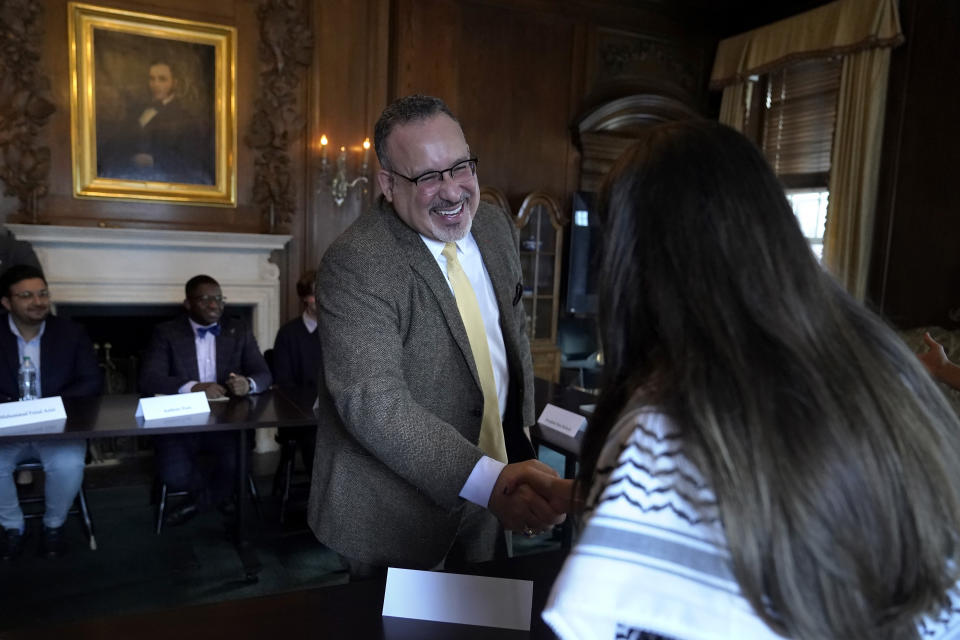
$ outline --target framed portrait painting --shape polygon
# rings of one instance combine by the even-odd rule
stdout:
[[[71,77],[71,123],[74,193],[77,197],[112,198],[229,206],[236,206],[235,28],[82,4],[69,4],[69,42]]]

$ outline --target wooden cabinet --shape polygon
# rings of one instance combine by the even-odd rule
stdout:
[[[520,245],[519,250],[523,272],[523,302],[527,316],[527,332],[531,347],[535,377],[558,382],[561,362],[561,355],[556,343],[562,263],[563,229],[567,221],[555,199],[542,192],[533,192],[525,198],[518,213],[514,216],[504,193],[493,187],[485,187],[480,190],[481,200],[497,206],[510,213],[520,231]]]
[[[558,382],[561,358],[556,344],[562,262],[563,234],[566,221],[555,199],[543,192],[533,192],[525,198],[515,219],[520,232],[520,254],[523,273],[523,301],[527,314],[527,331],[531,346],[535,375],[554,382]]]

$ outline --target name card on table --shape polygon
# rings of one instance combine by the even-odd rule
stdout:
[[[414,570],[388,568],[382,615],[386,616],[529,631],[531,618],[533,583],[529,581]]]
[[[578,432],[586,426],[587,422],[586,418],[579,414],[569,411],[548,403],[544,408],[538,420],[538,424],[542,427],[552,429],[570,437],[575,437]]]
[[[59,396],[26,401],[11,402],[0,404],[0,428],[13,427],[30,424],[49,422],[66,419],[66,414],[62,400]]]
[[[139,401],[135,416],[141,417],[145,420],[151,420],[208,413],[211,410],[204,391],[182,394],[167,395],[150,398],[144,398]]]

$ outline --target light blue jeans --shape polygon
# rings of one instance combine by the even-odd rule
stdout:
[[[69,510],[82,484],[85,463],[86,445],[85,440],[71,441],[46,441],[25,441],[0,445],[0,526],[6,529],[16,529],[22,532],[25,526],[23,513],[20,507],[13,475],[16,465],[24,460],[39,459],[42,463],[45,475],[45,500],[46,508],[43,520],[45,527],[56,528],[64,524]]]

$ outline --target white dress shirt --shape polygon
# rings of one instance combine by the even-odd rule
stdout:
[[[202,326],[188,318],[192,330],[194,335],[198,369],[199,380],[189,381],[180,387],[179,393],[189,393],[196,384],[203,382],[216,382],[216,336],[209,332],[205,333],[203,337],[198,337],[197,328],[211,328],[218,323]]]
[[[472,233],[468,233],[464,238],[456,242],[458,259],[473,288],[484,323],[498,400],[501,422],[505,413],[509,381],[506,352],[499,321],[499,311],[492,282],[484,264],[481,253]],[[492,490],[505,464],[487,456],[483,456],[477,463],[465,483],[459,496],[481,506],[487,507]],[[447,274],[447,261],[441,252],[447,243],[426,237],[421,234],[422,239],[446,278]]]
[[[316,318],[310,316],[305,310],[302,315],[302,320],[306,328],[308,333],[313,333],[317,329],[318,323]]]

